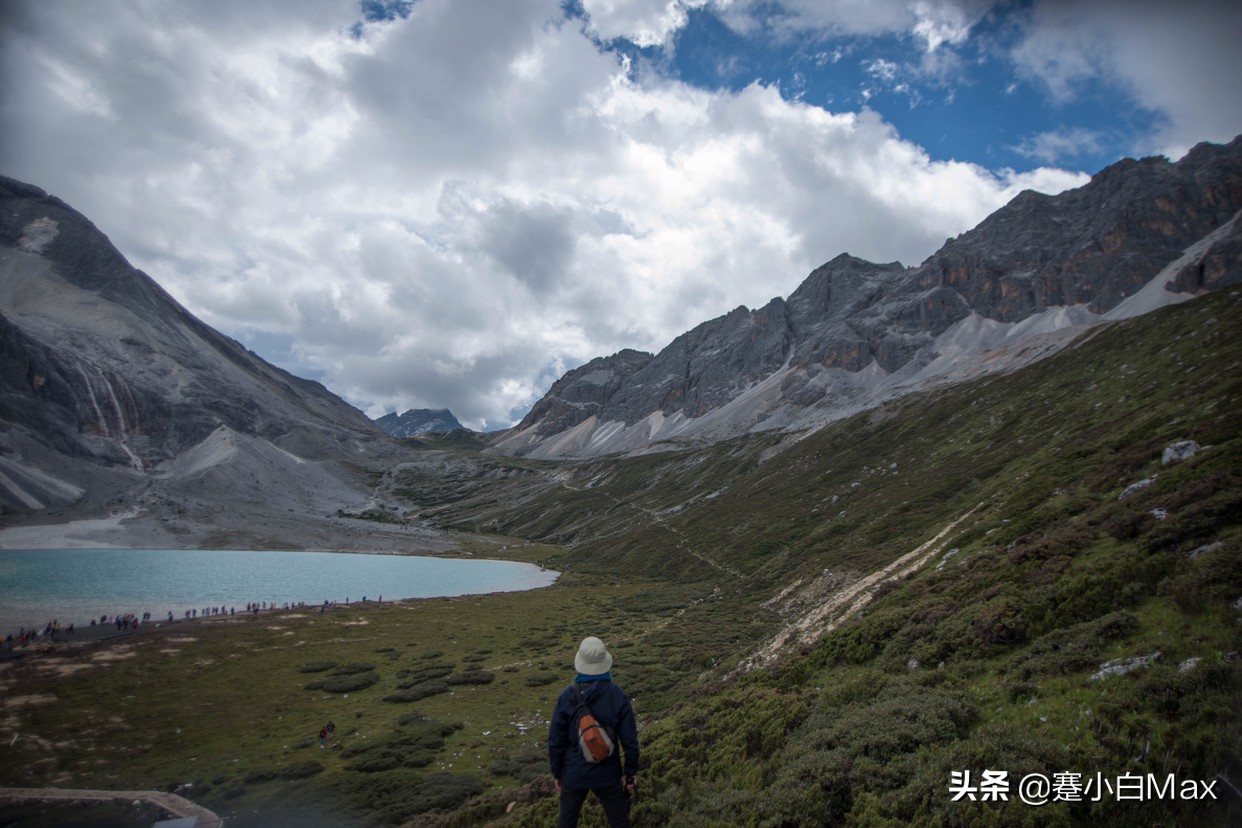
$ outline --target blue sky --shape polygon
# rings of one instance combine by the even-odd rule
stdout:
[[[1161,112],[1143,104],[1122,81],[1106,71],[1083,72],[1072,88],[1054,92],[1048,80],[1026,71],[1012,55],[1035,26],[1035,3],[1025,2],[989,6],[972,22],[963,40],[931,46],[927,38],[907,29],[860,34],[824,29],[781,30],[787,16],[778,3],[764,4],[753,27],[738,31],[712,3],[685,7],[684,23],[660,43],[640,45],[623,36],[598,41],[600,46],[632,59],[636,73],[648,72],[706,89],[738,91],[754,83],[778,87],[785,98],[833,111],[875,110],[904,137],[938,160],[966,160],[988,167],[1025,171],[1052,164],[1093,172],[1129,154],[1158,151],[1150,142],[1161,123]],[[566,9],[590,28],[592,15],[579,3],[569,3]],[[1143,15],[1143,3],[1137,3],[1134,14]]]
[[[1228,141],[1241,132],[1242,3],[1139,0],[473,0],[216,0],[204,4],[145,0],[8,0],[0,21],[0,172],[45,188],[87,214],[125,254],[200,318],[293,372],[317,379],[372,416],[413,407],[449,408],[469,427],[511,425],[563,371],[626,347],[657,351],[683,331],[741,305],[755,307],[791,292],[813,268],[841,253],[915,265],[1027,188],[1059,193],[1124,156],[1181,155],[1198,141]]]
[[[794,39],[744,35],[729,28],[709,9],[689,11],[687,25],[675,35],[670,56],[663,48],[648,48],[654,63],[662,63],[674,77],[697,86],[738,90],[752,83],[777,84],[786,97],[830,110],[874,109],[904,137],[940,160],[969,160],[990,168],[1005,167],[1026,171],[1051,162],[1093,172],[1131,151],[1134,137],[1153,132],[1156,113],[1134,106],[1125,94],[1098,79],[1065,102],[1054,100],[1033,81],[1021,78],[1005,56],[1018,32],[1013,16],[993,16],[973,25],[969,39],[955,47],[942,45],[938,50],[953,54],[944,67],[926,67],[927,47],[911,34],[885,34],[866,37],[813,34]],[[1030,142],[1040,134],[1060,131],[1090,134],[1092,141],[1065,144],[1053,151],[1036,152]],[[1009,13],[1022,18],[1022,9]]]

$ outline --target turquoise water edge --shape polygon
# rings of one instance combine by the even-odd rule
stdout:
[[[41,549],[33,550],[0,550],[0,635],[53,622],[82,626],[103,616],[150,613],[153,620],[166,620],[170,612],[179,620],[189,611],[220,607],[242,611],[250,602],[280,607],[286,604],[321,605],[326,601],[394,600],[529,590],[552,584],[559,573],[520,562],[339,552],[81,549]]]

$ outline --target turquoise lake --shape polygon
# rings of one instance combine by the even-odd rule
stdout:
[[[495,560],[433,558],[401,555],[330,552],[77,549],[42,549],[38,550],[0,550],[0,636],[57,621],[83,626],[103,615],[150,612],[154,621],[166,620],[170,611],[179,620],[187,610],[221,606],[242,612],[247,603],[320,605],[325,601],[396,600],[529,590],[552,584],[559,573],[530,564]]]

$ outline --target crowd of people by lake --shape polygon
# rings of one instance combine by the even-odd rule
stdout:
[[[173,611],[169,611],[165,619],[155,620],[149,611],[138,614],[131,612],[109,615],[105,613],[90,619],[88,627],[78,627],[73,622],[63,626],[59,620],[53,620],[40,627],[28,628],[22,626],[17,633],[10,633],[0,641],[0,652],[13,652],[40,642],[63,642],[87,638],[94,639],[137,631],[145,625],[209,619],[235,618],[238,614],[256,616],[263,612],[315,609],[322,614],[337,606],[339,602],[326,600],[321,605],[315,605],[304,602],[248,602],[240,612],[235,606],[217,605],[184,609],[179,620]],[[365,595],[361,602],[369,603]],[[345,604],[351,603],[347,597]]]

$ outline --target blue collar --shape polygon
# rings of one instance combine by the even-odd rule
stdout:
[[[575,683],[582,683],[600,681],[611,681],[611,677],[610,673],[606,672],[607,673],[591,675],[578,674],[575,679]]]

